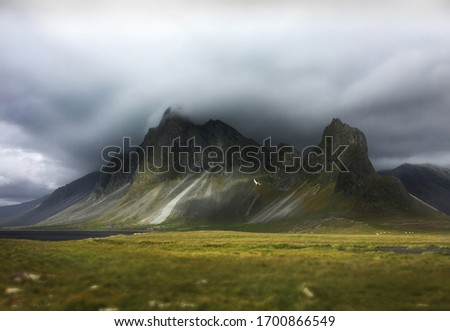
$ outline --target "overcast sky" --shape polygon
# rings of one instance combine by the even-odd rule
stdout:
[[[302,1],[220,0],[149,1],[139,0],[0,0],[0,204],[10,204],[37,198],[99,167],[101,149],[106,145],[119,143],[123,135],[131,136],[136,144],[140,143],[148,128],[157,124],[164,110],[170,106],[179,106],[196,121],[201,122],[210,118],[220,119],[234,126],[245,135],[260,140],[271,135],[276,142],[287,142],[299,147],[319,142],[323,128],[336,116],[367,134],[371,159],[378,169],[395,167],[403,163],[432,163],[450,167],[450,1],[438,0],[417,1],[407,0],[306,0]]]

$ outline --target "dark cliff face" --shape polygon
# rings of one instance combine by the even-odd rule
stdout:
[[[324,149],[326,137],[333,137],[333,151],[335,151],[341,146],[346,146],[345,150],[342,154],[341,160],[349,172],[335,171],[336,184],[335,188],[336,192],[343,192],[348,194],[359,195],[365,191],[369,182],[376,178],[376,173],[369,159],[367,141],[363,132],[356,128],[351,127],[338,119],[334,119],[324,130],[320,146]]]
[[[181,143],[185,144],[190,138],[195,138],[197,145],[204,147],[213,145],[223,148],[234,146],[259,145],[252,140],[247,138],[230,126],[219,120],[210,120],[203,124],[195,124],[188,119],[177,113],[169,108],[165,113],[160,122],[157,128],[150,128],[140,147],[152,146],[156,147],[167,146],[171,146],[176,138],[180,138]]]
[[[253,146],[259,149],[259,145],[253,140],[245,137],[234,128],[219,120],[210,120],[203,124],[196,124],[169,108],[164,114],[158,126],[149,130],[137,151],[125,155],[123,162],[131,165],[129,174],[118,172],[114,174],[103,174],[96,190],[97,194],[110,193],[133,181],[137,172],[142,173],[148,172],[149,167],[160,181],[185,176],[193,171],[203,172],[208,165],[202,162],[201,156],[198,152],[198,148],[194,150],[194,144],[202,150],[206,147],[213,146],[221,149],[224,153],[223,158],[227,157],[226,151],[233,147],[244,147]],[[237,167],[244,163],[238,156],[230,153],[228,156],[233,158],[233,162],[227,162]],[[173,166],[174,163],[188,165],[185,171],[181,171]],[[184,153],[167,155],[170,149],[171,153],[174,146],[176,151],[181,151]],[[169,171],[158,174],[159,169],[169,169]],[[261,161],[263,156],[258,155]]]
[[[325,128],[322,135],[322,139],[319,146],[324,147],[325,141],[325,136],[332,136],[334,144],[333,146],[336,150],[336,147],[342,145],[347,145],[357,147],[366,157],[368,153],[367,140],[363,132],[356,128],[354,128],[342,122],[340,119],[334,118],[331,123],[327,126]]]
[[[161,179],[177,177],[182,177],[193,172],[200,173],[206,170],[211,170],[206,157],[208,153],[200,154],[206,147],[211,148],[207,151],[217,151],[219,148],[222,153],[219,159],[223,160],[227,159],[231,168],[227,169],[236,172],[238,167],[243,163],[238,155],[227,153],[227,150],[233,150],[250,146],[260,147],[255,141],[245,137],[239,132],[225,123],[219,120],[210,120],[203,124],[196,124],[176,113],[168,109],[164,115],[158,127],[150,129],[141,145],[145,152],[140,161],[145,160],[149,166],[153,169],[152,165],[159,166],[168,164],[169,172],[162,174]],[[187,167],[186,170],[176,168],[173,164],[180,164]],[[166,157],[170,148],[170,157]],[[140,162],[141,170],[143,165],[144,162]],[[176,154],[177,151],[182,153]]]

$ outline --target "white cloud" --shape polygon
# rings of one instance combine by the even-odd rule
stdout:
[[[21,203],[22,201],[7,199],[0,199],[0,207],[3,206],[16,205]]]
[[[22,192],[14,192],[14,198],[9,198],[2,195],[0,199],[4,200],[4,204],[12,204],[8,202],[23,202],[33,197],[32,194],[48,194],[53,190],[67,183],[67,181],[74,179],[79,175],[76,169],[69,164],[64,164],[53,156],[49,156],[36,149],[31,149],[26,147],[36,146],[32,142],[34,138],[26,133],[23,129],[18,126],[0,121],[0,130],[2,134],[0,137],[0,175],[0,186],[4,192],[7,188],[10,190],[17,186]]]
[[[0,172],[3,173],[8,174],[8,183],[16,181],[23,181],[46,188],[49,190],[53,190],[62,185],[67,178],[72,178],[75,172],[61,164],[56,160],[51,159],[40,153],[32,151],[28,151],[18,148],[0,148],[0,159],[5,161],[0,163]]]
[[[0,175],[0,187],[4,185],[6,185],[12,183],[12,182],[9,178],[3,177],[5,176]]]

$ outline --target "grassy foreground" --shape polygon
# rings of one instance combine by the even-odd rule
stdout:
[[[91,310],[108,309],[131,310],[450,310],[450,255],[440,252],[426,252],[419,254],[407,254],[379,250],[386,246],[399,246],[414,249],[432,248],[450,249],[450,235],[392,234],[380,235],[319,235],[267,234],[211,231],[207,232],[182,232],[160,233],[66,242],[44,242],[20,240],[0,240],[0,310]],[[14,275],[21,272],[31,275],[33,279],[18,279]]]

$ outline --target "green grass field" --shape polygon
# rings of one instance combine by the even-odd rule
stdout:
[[[213,231],[155,233],[67,242],[44,242],[20,240],[0,240],[0,310],[92,310],[107,309],[130,310],[450,310],[450,254],[450,235],[417,234],[355,235],[320,235],[270,234]],[[13,275],[22,272],[36,275],[33,279],[17,280]],[[387,246],[405,247],[401,253],[379,250]]]

